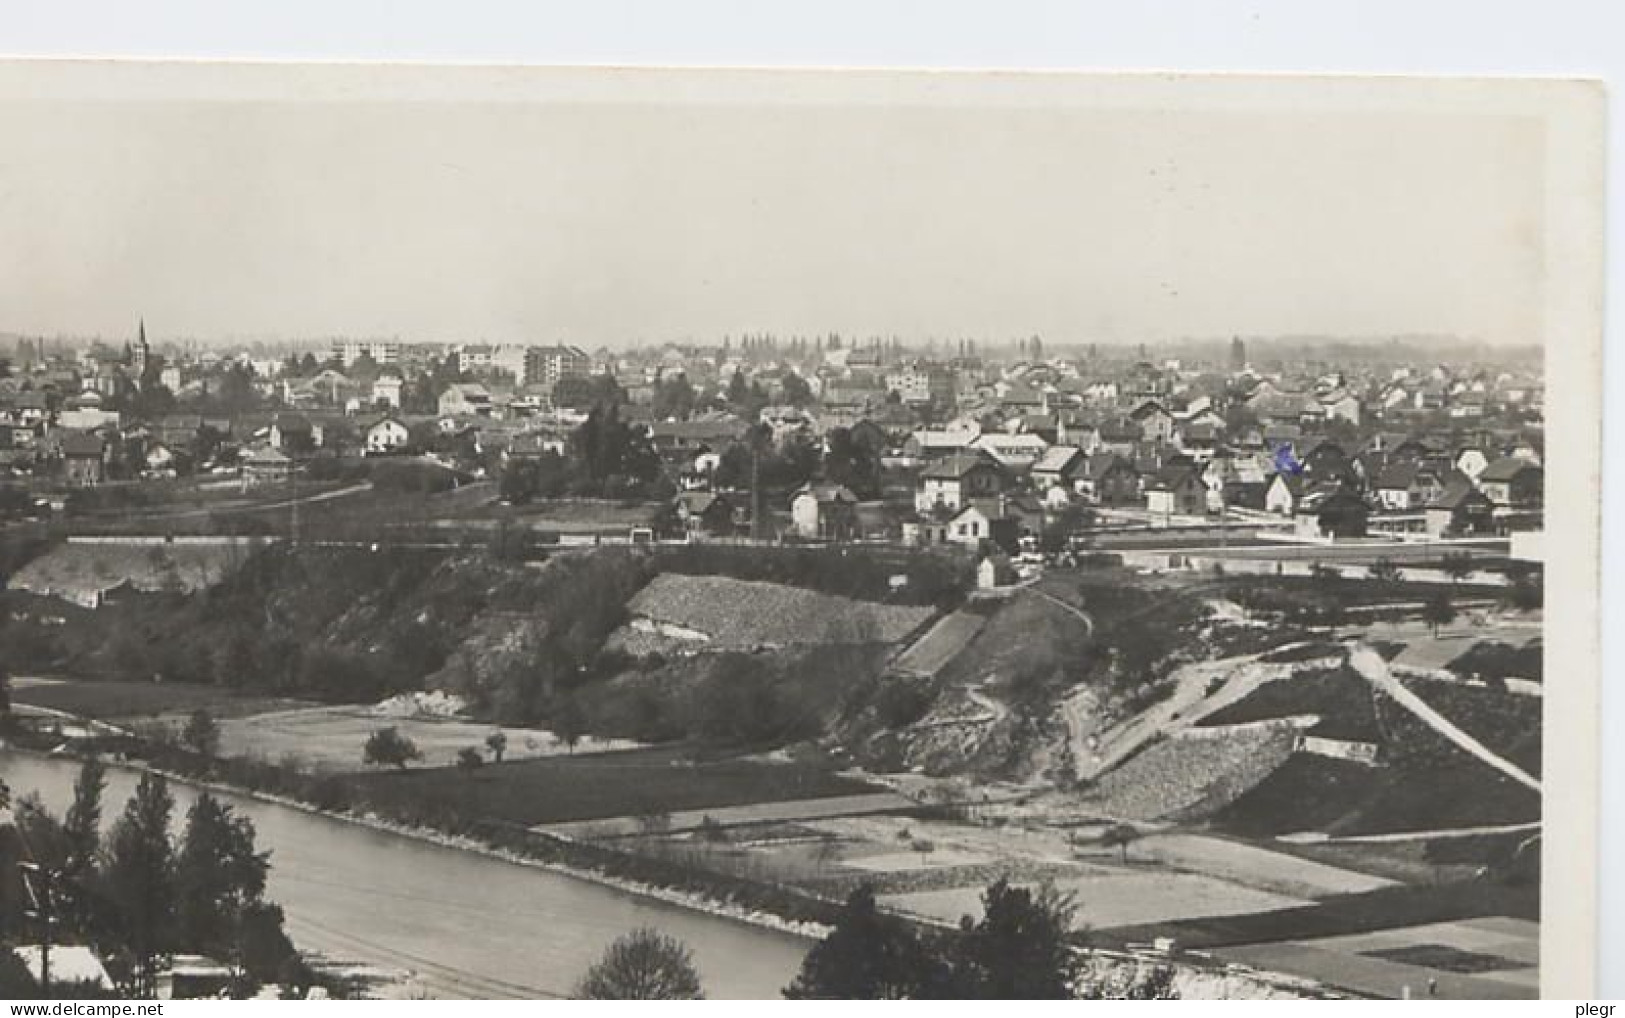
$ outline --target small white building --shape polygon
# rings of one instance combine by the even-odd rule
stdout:
[[[365,436],[365,450],[368,455],[386,454],[404,448],[410,441],[409,431],[403,423],[393,417],[384,417],[367,428]]]
[[[386,405],[395,409],[400,409],[404,382],[400,376],[392,374],[382,374],[373,383],[371,391],[373,406]]]

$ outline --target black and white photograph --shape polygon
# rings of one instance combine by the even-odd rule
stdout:
[[[1594,82],[1552,80],[60,61],[6,62],[0,79],[0,997],[52,999],[1491,999],[1584,996],[1594,980],[1603,92]]]

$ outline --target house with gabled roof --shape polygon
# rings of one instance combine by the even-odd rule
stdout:
[[[65,430],[59,433],[56,445],[68,484],[91,486],[98,484],[104,479],[109,450],[106,442],[101,435],[91,432]]]
[[[1018,543],[1019,522],[1006,513],[1002,498],[972,500],[948,521],[946,541],[976,550],[989,543],[1007,552],[1015,551]]]
[[[1147,400],[1142,402],[1131,411],[1129,418],[1139,429],[1141,440],[1162,443],[1170,441],[1174,433],[1175,421],[1173,416],[1159,400]]]
[[[1084,473],[1076,483],[1078,490],[1088,499],[1098,505],[1111,506],[1126,506],[1136,504],[1140,499],[1140,475],[1130,460],[1103,449],[1090,456]]]
[[[411,440],[410,430],[401,420],[393,415],[385,415],[366,427],[364,442],[365,454],[370,455],[381,455],[402,450],[410,444]]]
[[[798,490],[791,500],[790,507],[793,532],[799,537],[817,540],[849,540],[857,536],[857,498],[851,490],[841,484],[809,483]]]
[[[1200,515],[1206,512],[1208,491],[1200,467],[1188,461],[1182,461],[1162,467],[1145,486],[1146,510],[1154,516],[1189,515]]]
[[[1075,446],[1057,445],[1049,448],[1032,466],[1030,473],[1034,486],[1041,490],[1056,487],[1072,490],[1075,482],[1086,473],[1088,458],[1081,449]]]
[[[918,513],[928,514],[939,507],[957,511],[971,499],[997,496],[1005,490],[1005,475],[999,464],[989,456],[975,451],[955,453],[928,465],[920,473],[916,491],[915,506]]]
[[[1300,499],[1308,486],[1308,482],[1301,473],[1276,473],[1269,482],[1264,501],[1264,509],[1272,514],[1290,516],[1295,514]]]
[[[1372,486],[1379,505],[1384,510],[1401,512],[1422,508],[1438,496],[1443,486],[1436,473],[1413,460],[1400,460],[1383,466]]]
[[[1425,532],[1434,537],[1449,537],[1492,532],[1495,506],[1491,499],[1476,487],[1466,475],[1456,472],[1447,481],[1439,496],[1426,506],[1425,515]]]
[[[985,452],[1008,470],[1024,470],[1036,463],[1048,448],[1048,443],[1038,435],[1029,433],[1010,434],[995,431],[982,434],[970,444],[969,449]]]
[[[1123,419],[1113,419],[1101,423],[1098,430],[1099,444],[1097,451],[1103,451],[1122,456],[1131,456],[1142,439],[1140,428],[1134,422]]]
[[[1476,478],[1478,486],[1498,509],[1537,509],[1543,504],[1544,473],[1542,467],[1522,457],[1508,456],[1499,458],[1488,464]]]
[[[1299,534],[1309,537],[1336,538],[1357,538],[1365,535],[1369,516],[1369,507],[1359,495],[1346,485],[1330,483],[1315,486],[1302,495],[1294,513],[1295,526]]]
[[[1205,422],[1183,424],[1177,435],[1177,443],[1180,450],[1196,459],[1209,459],[1214,455],[1223,443],[1224,431],[1222,424],[1218,425]]]
[[[249,450],[241,460],[243,482],[245,487],[282,482],[288,480],[292,475],[294,468],[293,460],[277,448],[268,445]]]

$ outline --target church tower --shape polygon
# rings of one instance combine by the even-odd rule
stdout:
[[[146,337],[143,316],[140,320],[138,327],[138,337],[132,352],[132,369],[138,383],[145,375],[150,355],[150,347]]]

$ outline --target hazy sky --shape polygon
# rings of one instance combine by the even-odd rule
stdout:
[[[584,345],[768,331],[999,338],[1038,333],[1053,343],[1150,341],[1188,335],[1452,333],[1498,343],[1541,342],[1542,132],[1539,120],[1466,114],[1252,113],[905,106],[738,105],[0,101],[0,331],[126,335],[143,314],[153,337],[397,335],[407,339],[570,340]]]

